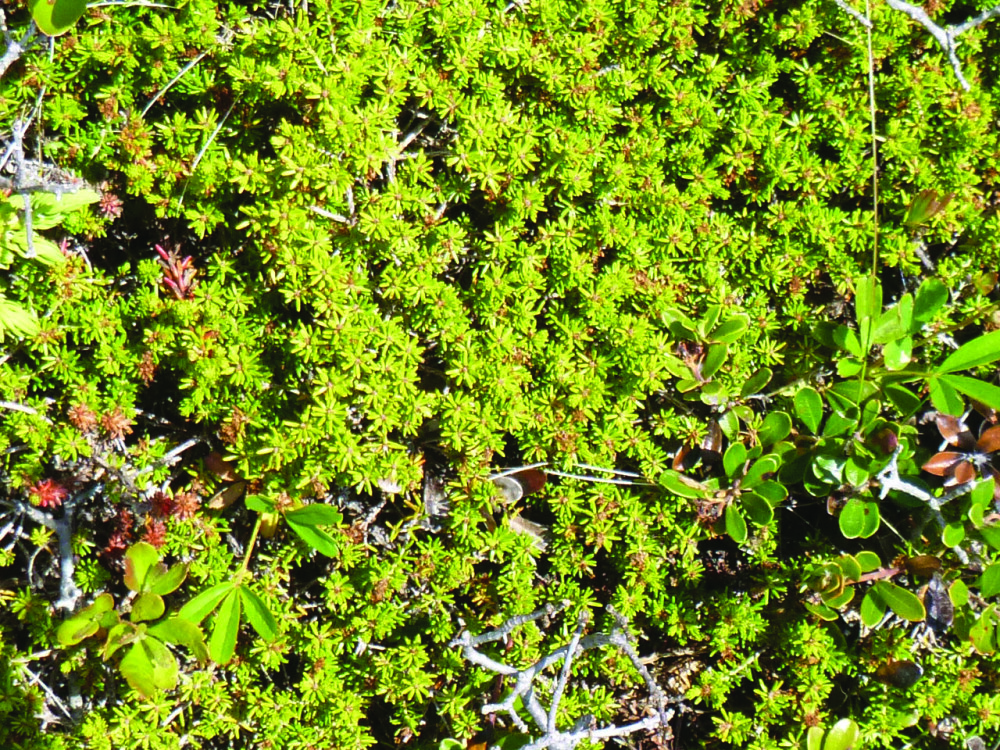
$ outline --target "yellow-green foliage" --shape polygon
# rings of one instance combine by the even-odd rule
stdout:
[[[0,306],[37,316],[37,325],[7,325],[0,368],[0,546],[7,550],[0,599],[0,745],[19,747],[430,747],[483,732],[495,680],[447,646],[463,627],[478,631],[562,598],[576,611],[612,602],[642,637],[641,652],[683,650],[698,676],[670,690],[700,712],[680,719],[698,747],[768,748],[827,740],[854,720],[865,747],[932,747],[998,731],[994,581],[979,576],[998,556],[987,488],[939,507],[920,468],[939,447],[930,408],[961,415],[969,398],[1000,407],[994,375],[997,245],[999,20],[966,32],[960,52],[967,93],[927,31],[881,1],[872,0],[878,187],[877,257],[866,29],[833,2],[653,0],[320,0],[280,3],[180,0],[170,7],[95,6],[46,54],[30,47],[0,81],[0,123],[13,123],[41,101],[25,157],[75,171],[104,194],[95,206],[35,228],[53,244],[72,232],[67,261],[45,265],[20,257],[0,279]],[[126,617],[122,553],[143,538],[188,572],[158,616],[186,615],[175,688],[141,697],[102,656],[103,632],[58,643],[60,576],[74,568],[77,613],[107,591]],[[636,714],[629,663],[595,658],[580,661],[562,706],[569,723],[588,712],[620,725]],[[541,492],[503,504],[487,476],[502,467],[538,461],[556,469],[595,465],[630,470],[651,480],[640,487],[553,480]],[[932,648],[904,620],[927,620],[926,577],[905,572],[896,556],[935,556],[956,613]],[[511,636],[503,661],[528,663],[558,646],[559,634],[527,628]],[[905,690],[874,678],[881,664],[917,658],[925,676]],[[992,442],[963,443],[975,475],[989,478]],[[143,617],[133,617],[115,636],[149,644]],[[513,520],[522,514],[548,527],[546,545]],[[934,18],[961,21],[966,11],[944,0]],[[23,6],[6,19],[17,39],[29,21]],[[7,222],[26,231],[16,189]],[[28,720],[58,708],[59,695],[69,715]],[[959,459],[937,475],[954,481]]]

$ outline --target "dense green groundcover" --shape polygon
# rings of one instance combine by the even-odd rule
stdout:
[[[608,632],[617,609],[674,712],[667,731],[632,734],[632,746],[687,748],[979,748],[1000,736],[997,641],[1000,556],[990,454],[999,448],[996,375],[1000,246],[1000,18],[964,33],[958,53],[968,92],[927,30],[880,0],[871,0],[878,191],[873,191],[867,31],[834,2],[674,0],[170,1],[162,5],[95,3],[67,34],[28,48],[0,79],[0,122],[8,146],[31,119],[12,164],[56,166],[91,187],[54,199],[5,171],[0,301],[0,747],[238,748],[456,747],[524,743],[505,714],[480,714],[514,685],[468,660],[452,640],[567,599],[566,616],[517,628],[482,651],[521,669],[570,641],[577,613],[591,611],[590,633]],[[557,707],[560,728],[592,713],[597,727],[647,716],[646,691],[633,663],[611,648],[580,654]],[[940,24],[959,23],[990,4],[934,0],[926,9]],[[548,483],[537,492],[538,474],[490,482],[504,468],[547,461]],[[557,477],[557,470],[609,479],[601,468],[632,472],[633,485]],[[15,1],[6,21],[15,41],[30,24],[26,1]]]

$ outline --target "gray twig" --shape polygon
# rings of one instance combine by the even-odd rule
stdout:
[[[880,499],[884,499],[893,490],[901,492],[926,503],[932,516],[943,530],[947,524],[940,510],[943,505],[957,498],[972,492],[977,484],[969,483],[956,486],[938,497],[903,479],[899,476],[898,460],[902,450],[902,446],[898,446],[894,452],[888,464],[877,474],[876,478],[880,485]],[[959,545],[951,548],[964,565],[969,562],[967,553]]]
[[[513,679],[514,684],[509,694],[499,703],[486,704],[481,709],[483,714],[505,712],[519,731],[529,733],[530,728],[517,712],[516,705],[519,699],[542,736],[525,746],[525,750],[541,750],[545,748],[572,750],[581,742],[623,737],[641,731],[667,727],[674,713],[665,708],[666,701],[663,692],[656,684],[638,656],[627,633],[627,620],[609,607],[609,611],[616,623],[610,633],[599,633],[583,637],[583,631],[589,619],[589,613],[582,613],[569,644],[553,651],[532,665],[519,669],[495,660],[479,651],[477,646],[505,638],[515,629],[529,622],[553,615],[567,607],[569,601],[556,605],[548,605],[532,613],[511,618],[497,629],[475,636],[464,630],[450,645],[462,647],[463,656],[469,661],[488,670]],[[651,714],[631,724],[595,727],[591,716],[580,716],[569,730],[561,731],[556,725],[556,716],[569,677],[573,656],[588,650],[612,645],[623,650],[640,673],[649,691]],[[551,698],[549,710],[544,710],[535,693],[534,683],[546,669],[562,660],[563,664]]]
[[[867,28],[871,28],[872,26],[871,20],[866,16],[852,7],[844,0],[834,0],[839,7],[854,18],[860,23]]]
[[[921,24],[935,39],[947,57],[960,84],[964,90],[968,91],[972,88],[963,74],[960,61],[957,55],[958,37],[995,16],[1000,16],[1000,5],[986,10],[960,24],[948,26],[943,28],[935,23],[922,7],[912,5],[902,0],[886,0],[887,4],[892,8],[905,14],[915,21]]]
[[[0,77],[2,77],[10,66],[19,59],[21,55],[25,52],[34,36],[36,29],[35,23],[31,23],[20,40],[15,41],[11,36],[6,24],[6,19],[2,10],[0,10],[0,31],[3,35],[6,48],[2,57],[0,57]]]

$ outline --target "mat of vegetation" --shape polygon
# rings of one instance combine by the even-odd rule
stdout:
[[[349,0],[106,2],[10,2],[0,74],[0,746],[15,748],[438,748],[614,746],[678,748],[987,748],[1000,734],[1000,484],[992,455],[1000,449],[1000,291],[1000,122],[1000,20],[987,4],[932,0],[922,12],[901,2],[630,0]]]

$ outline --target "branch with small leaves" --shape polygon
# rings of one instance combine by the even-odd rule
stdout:
[[[986,10],[960,24],[942,27],[935,23],[924,9],[901,0],[885,0],[889,7],[906,15],[921,25],[932,35],[947,57],[960,84],[966,92],[972,88],[964,75],[957,53],[959,43],[958,39],[961,35],[994,17],[1000,16],[1000,5]],[[872,27],[870,17],[854,9],[844,0],[834,0],[839,7],[868,29]]]

